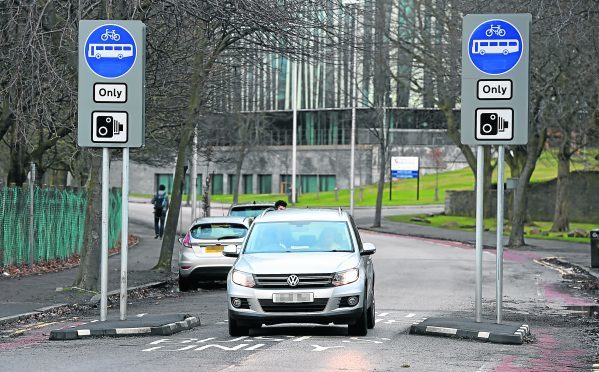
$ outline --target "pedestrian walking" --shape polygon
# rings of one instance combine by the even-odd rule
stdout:
[[[154,207],[154,215],[155,239],[162,238],[164,231],[164,226],[166,215],[169,205],[168,195],[165,190],[165,186],[161,184],[157,193],[153,197],[151,201]]]

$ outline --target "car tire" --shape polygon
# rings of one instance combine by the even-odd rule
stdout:
[[[194,288],[193,287],[191,280],[180,275],[179,274],[178,281],[179,291],[181,292],[185,292],[190,290]]]
[[[228,319],[228,323],[229,335],[234,337],[237,336],[248,336],[249,334],[249,327],[244,327],[240,326],[236,320],[229,317]]]
[[[368,331],[368,324],[367,305],[364,303],[363,308],[361,315],[354,324],[348,324],[348,334],[351,336],[366,336]],[[365,294],[364,298],[366,303],[367,296]]]
[[[376,315],[375,311],[376,311],[375,307],[374,292],[373,294],[373,299],[371,305],[368,309],[367,314],[367,327],[368,329],[372,329],[374,328],[376,323],[375,321]]]

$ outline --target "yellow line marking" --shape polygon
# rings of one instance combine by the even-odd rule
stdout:
[[[19,329],[8,335],[11,336],[15,336],[20,335],[30,330],[41,328],[54,324],[59,323],[57,322],[43,322],[39,323],[36,323]]]

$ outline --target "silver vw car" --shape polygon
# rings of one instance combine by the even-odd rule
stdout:
[[[266,211],[255,220],[242,246],[229,245],[225,247],[223,254],[238,257],[227,279],[229,334],[233,336],[247,335],[250,328],[260,327],[264,324],[293,323],[348,324],[349,335],[362,336],[367,334],[367,330],[375,326],[375,301],[374,290],[375,276],[371,255],[376,252],[374,245],[362,242],[358,231],[351,217],[341,210],[317,209],[288,209],[280,211]]]

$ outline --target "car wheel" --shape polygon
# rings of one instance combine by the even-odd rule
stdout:
[[[240,326],[236,320],[229,317],[228,320],[228,327],[230,336],[248,336],[249,334],[249,327],[244,327]]]
[[[188,291],[192,289],[193,289],[193,287],[192,283],[189,278],[186,278],[180,275],[179,274],[178,281],[179,291],[182,292]]]
[[[351,336],[366,336],[368,331],[368,322],[367,307],[368,306],[364,305],[361,315],[354,324],[348,324],[348,334]],[[363,298],[367,299],[367,295]]]
[[[374,292],[373,294],[373,298],[372,303],[367,312],[367,328],[372,330],[375,326],[375,320],[376,316],[375,311],[375,307]]]

